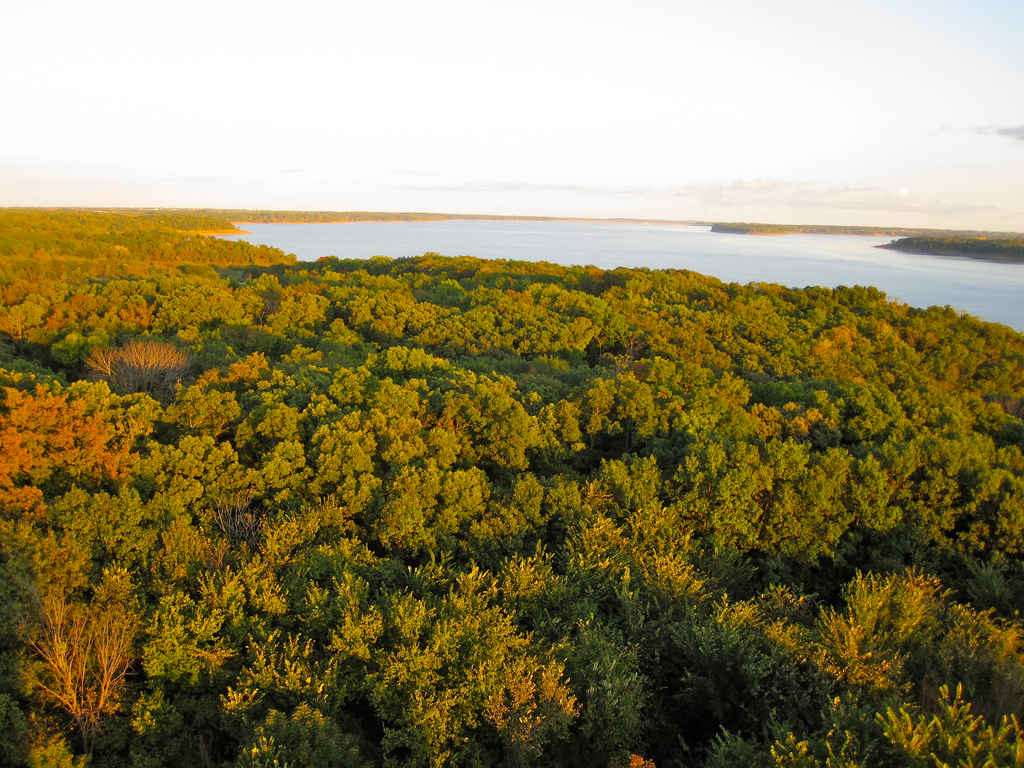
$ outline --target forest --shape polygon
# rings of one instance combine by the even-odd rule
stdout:
[[[806,288],[728,283],[688,271],[614,269],[441,257],[301,262],[279,250],[197,234],[231,228],[229,216],[212,212],[9,209],[0,216],[0,761],[17,767],[578,766],[605,768],[932,768],[1024,765],[1024,335],[944,307],[911,308],[870,287]]]

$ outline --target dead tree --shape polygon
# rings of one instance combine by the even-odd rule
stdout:
[[[102,349],[94,348],[85,361],[91,377],[107,381],[115,391],[124,394],[132,392],[145,392],[166,400],[173,394],[175,383],[187,373],[189,366],[189,357],[173,344],[151,340],[132,341],[121,347]]]
[[[93,611],[87,606],[70,602],[61,597],[44,599],[40,637],[28,640],[30,646],[42,663],[35,676],[34,683],[42,695],[68,714],[79,731],[85,751],[90,753],[93,740],[102,728],[102,717],[116,712],[133,656],[135,620],[120,607],[106,607]]]

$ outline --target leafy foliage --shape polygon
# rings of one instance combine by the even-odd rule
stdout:
[[[12,765],[301,765],[914,766],[1022,764],[1024,743],[1017,718],[1024,707],[1024,340],[1018,333],[943,309],[909,309],[871,288],[805,289],[729,284],[696,274],[441,258],[300,263],[279,251],[199,235],[232,228],[224,212],[11,211],[0,212],[0,744]]]

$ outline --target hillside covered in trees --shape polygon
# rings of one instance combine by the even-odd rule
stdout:
[[[804,289],[731,284],[690,272],[592,268],[440,257],[299,263],[280,251],[193,234],[225,228],[227,219],[207,213],[102,213],[22,210],[0,214],[0,756],[18,766],[659,766],[895,767],[1024,765],[1024,623],[1024,336],[945,308],[909,309],[872,288]]]

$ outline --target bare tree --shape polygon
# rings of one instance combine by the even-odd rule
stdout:
[[[258,510],[253,509],[252,504],[255,494],[251,487],[244,487],[230,491],[222,491],[213,501],[213,518],[223,533],[232,541],[244,541],[253,546],[259,536],[263,520]]]
[[[171,343],[148,340],[131,342],[121,347],[92,350],[84,362],[93,378],[106,380],[114,390],[121,393],[136,392],[147,392],[166,399],[173,393],[175,384],[188,371],[189,357]]]
[[[135,620],[120,607],[106,607],[93,612],[87,606],[71,603],[61,597],[45,599],[42,608],[42,629],[40,638],[28,640],[30,646],[42,662],[34,681],[42,695],[67,713],[79,730],[86,752],[91,751],[92,741],[102,728],[102,716],[115,713],[133,656]]]

